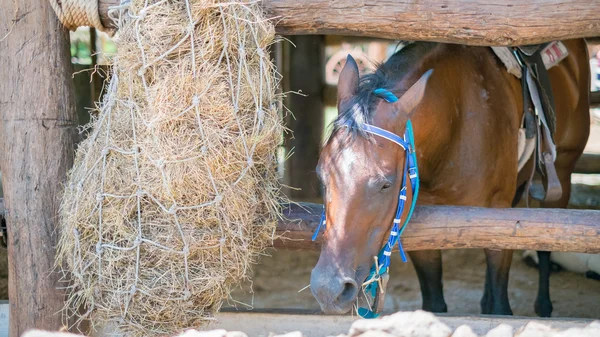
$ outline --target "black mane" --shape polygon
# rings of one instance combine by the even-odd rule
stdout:
[[[375,71],[360,78],[358,92],[350,101],[341,106],[337,118],[332,122],[333,128],[328,141],[340,130],[345,129],[351,135],[357,135],[367,137],[363,130],[363,125],[371,123],[372,111],[378,96],[374,95],[373,91],[378,88],[381,88],[393,91],[397,88],[397,83],[401,80],[411,71],[413,66],[421,59],[423,55],[434,47],[435,43],[420,42],[409,44],[391,56],[387,62],[377,65]]]

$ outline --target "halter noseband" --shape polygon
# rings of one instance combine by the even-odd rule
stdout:
[[[362,130],[366,132],[383,138],[393,142],[402,147],[406,154],[406,158],[404,166],[402,183],[398,199],[398,203],[392,227],[388,241],[378,254],[368,276],[363,283],[364,289],[366,293],[371,295],[375,299],[375,303],[368,308],[358,308],[358,314],[364,318],[373,318],[378,317],[383,308],[383,297],[389,274],[390,258],[394,245],[398,245],[399,251],[403,262],[408,262],[401,243],[400,237],[412,215],[418,197],[419,183],[418,170],[415,151],[414,137],[412,123],[408,120],[403,138],[393,133],[370,124],[364,124]],[[411,206],[408,215],[403,223],[401,218],[407,198],[406,196],[408,179],[410,180],[413,196]],[[398,102],[398,98],[391,92],[385,89],[379,88],[373,91],[373,93],[390,103]],[[312,239],[314,242],[320,232],[321,227],[325,228],[326,224],[326,217],[324,208],[319,224],[314,233]]]

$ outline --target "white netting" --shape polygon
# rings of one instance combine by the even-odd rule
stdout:
[[[90,125],[90,135],[78,148],[74,169],[70,173],[61,211],[61,236],[57,262],[70,280],[67,312],[79,319],[90,318],[93,323],[117,322],[122,330],[135,336],[176,333],[187,327],[199,327],[212,318],[232,288],[248,275],[250,265],[271,241],[275,230],[279,191],[276,174],[276,151],[283,129],[277,110],[278,97],[274,94],[278,79],[266,49],[274,40],[274,27],[265,20],[258,4],[236,1],[199,0],[138,0],[132,2],[125,17],[119,17],[118,53],[115,58],[112,76],[98,115]]]

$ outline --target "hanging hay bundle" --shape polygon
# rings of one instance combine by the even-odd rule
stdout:
[[[200,0],[133,0],[128,15],[119,20],[118,50],[110,83],[96,119],[91,123],[89,137],[79,146],[61,209],[61,237],[57,263],[69,278],[68,312],[80,319],[90,318],[92,324],[116,322],[122,331],[134,336],[176,333],[187,327],[200,327],[214,315],[232,288],[247,276],[251,265],[266,246],[270,244],[275,230],[279,191],[275,169],[275,154],[283,129],[277,110],[275,91],[278,79],[266,49],[274,42],[274,28],[263,16],[258,4],[235,1]]]

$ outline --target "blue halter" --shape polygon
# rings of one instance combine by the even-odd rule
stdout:
[[[390,264],[390,259],[393,247],[397,244],[403,262],[407,262],[406,254],[403,249],[400,237],[412,215],[417,201],[419,186],[418,170],[416,158],[414,138],[412,124],[410,120],[407,120],[406,129],[403,137],[373,125],[364,124],[363,131],[386,139],[395,143],[404,149],[407,160],[405,160],[402,183],[398,199],[398,203],[392,227],[388,241],[378,254],[377,261],[371,268],[369,275],[364,281],[367,285],[365,288],[365,292],[375,298],[379,290],[383,293],[386,289],[379,289],[381,285],[380,279],[387,276]],[[406,219],[402,222],[401,217],[405,206],[408,180],[410,180],[413,196],[411,206]],[[398,98],[391,92],[385,89],[380,88],[373,91],[375,94],[390,103],[398,102]],[[375,318],[380,315],[370,308],[358,308],[358,314],[364,318]],[[323,210],[319,224],[314,233],[312,239],[314,242],[320,232],[321,227],[326,228],[326,221],[325,210]]]

